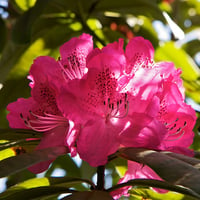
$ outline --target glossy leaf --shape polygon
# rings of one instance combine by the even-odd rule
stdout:
[[[197,193],[200,194],[200,171],[192,166],[192,165],[187,163],[184,159],[179,159],[176,155],[173,157],[174,153],[171,153],[172,157],[162,152],[157,152],[152,150],[148,150],[137,148],[139,149],[133,148],[122,148],[120,151],[119,155],[129,160],[131,160],[147,165],[151,168],[163,179],[167,181],[172,184],[179,185],[181,185],[192,190]],[[192,158],[196,160],[195,162],[200,163],[200,161],[194,158]],[[191,163],[191,160],[187,162]],[[196,167],[196,163],[195,164]]]
[[[161,194],[149,189],[133,189],[130,191],[129,192],[131,195],[132,196],[136,198],[138,197],[141,200],[141,196],[143,199],[154,200],[159,200],[163,199],[170,200],[196,200],[196,198],[186,195],[188,196],[186,196],[182,194],[175,192],[170,192],[170,191],[164,194],[163,193]]]
[[[193,191],[187,188],[180,186],[173,185],[167,182],[158,180],[148,179],[134,179],[127,181],[127,182],[116,185],[111,188],[107,189],[108,192],[111,192],[123,187],[130,186],[137,187],[149,187],[160,188],[162,189],[174,191],[180,193],[187,195],[189,195],[196,198],[200,198],[200,195]]]
[[[0,129],[0,138],[6,140],[12,141],[16,141],[16,137],[18,139],[35,138],[40,138],[42,135],[42,133],[36,132],[32,130],[26,129]]]
[[[4,177],[12,174],[22,170],[29,167],[34,164],[44,161],[54,159],[60,155],[63,154],[67,153],[66,152],[65,148],[62,146],[60,147],[56,147],[39,150],[28,153],[22,154],[14,157],[8,158],[0,162],[0,177]]]
[[[83,192],[80,192],[74,193],[71,195],[63,198],[62,200],[111,200],[113,199],[108,192],[100,191],[87,191]]]
[[[11,149],[3,149],[5,150],[1,150],[0,153],[0,161],[5,159],[16,155],[14,151]]]
[[[29,8],[33,7],[36,2],[36,0],[15,0],[15,2],[20,9],[24,11],[28,10]]]
[[[0,198],[4,196],[12,194],[13,195],[15,194],[13,193],[18,193],[18,192],[23,190],[24,191],[33,188],[48,186],[66,187],[70,188],[76,186],[77,184],[86,183],[92,186],[94,186],[94,184],[90,181],[86,179],[75,178],[69,177],[46,177],[42,178],[33,178],[25,181],[21,183],[15,185],[11,187],[1,195],[0,194]]]
[[[28,199],[32,199],[44,196],[54,195],[55,194],[67,193],[71,193],[74,191],[67,189],[69,188],[58,186],[42,186],[40,187],[32,188],[25,190],[21,190],[14,192],[8,192],[8,191],[4,193],[0,194],[0,200],[15,200]]]
[[[3,144],[0,144],[0,151],[4,149],[10,148],[11,147],[16,146],[20,144],[20,145],[28,143],[36,143],[37,144],[40,139],[38,138],[29,138],[31,139],[26,139],[18,140],[11,142],[7,142]]]

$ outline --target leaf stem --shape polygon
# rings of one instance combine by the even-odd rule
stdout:
[[[105,180],[104,179],[105,173],[104,175],[105,170],[105,166],[98,166],[97,169],[97,184],[96,189],[99,190],[104,190],[104,186]]]

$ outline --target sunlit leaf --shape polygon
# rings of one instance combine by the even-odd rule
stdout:
[[[58,186],[42,186],[40,187],[32,188],[24,190],[19,190],[15,192],[11,191],[6,191],[5,193],[1,193],[0,195],[0,199],[3,200],[15,200],[28,199],[32,199],[44,196],[52,195],[56,194],[67,193],[71,193],[74,191],[67,189],[69,188]]]
[[[113,199],[109,194],[108,192],[100,191],[94,191],[88,192],[90,191],[86,191],[84,192],[80,192],[74,193],[71,195],[63,198],[62,200],[80,200],[78,199],[83,200],[111,200]]]
[[[5,159],[16,155],[14,151],[11,149],[4,149],[6,150],[1,150],[0,153],[0,161]]]
[[[0,129],[0,138],[9,141],[7,140],[12,141],[16,141],[16,139],[17,139],[21,140],[19,139],[34,138],[40,138],[42,135],[42,133],[36,132],[32,130],[26,129],[13,129],[7,128],[9,129]]]
[[[36,0],[15,0],[15,2],[20,9],[24,11],[25,11],[34,6],[36,2]]]
[[[47,187],[48,185],[50,190],[52,187],[53,186],[59,187],[62,189],[61,187],[63,187],[64,191],[61,190],[61,192],[68,192],[67,188],[73,187],[74,186],[78,184],[85,183],[90,184],[88,185],[94,186],[92,182],[88,180],[84,179],[68,177],[45,177],[43,178],[36,178],[30,179],[21,183],[17,184],[16,185],[11,187],[6,191],[2,194],[0,195],[0,199],[2,199],[6,197],[7,199],[9,198],[13,199],[15,195],[15,198],[19,197],[24,194],[22,193],[24,192],[26,193],[27,189],[30,193],[31,189],[30,191],[29,189],[35,188],[34,192],[38,192],[36,188],[41,187],[43,187],[46,192],[48,193],[48,187]]]
[[[128,192],[132,195],[130,196],[139,197],[140,199],[141,200],[141,197],[145,199],[152,200],[159,200],[163,199],[170,200],[196,200],[196,198],[190,196],[186,196],[182,194],[174,192],[170,192],[170,191],[166,193],[163,194],[155,192],[155,191],[148,189],[132,189],[132,190]]]
[[[182,194],[191,196],[199,199],[200,197],[200,195],[193,191],[188,188],[182,187],[184,186],[173,185],[168,182],[158,180],[150,179],[133,179],[126,182],[115,185],[105,191],[112,192],[120,188],[127,187],[125,186],[130,186],[138,188],[138,187],[143,188],[150,187],[163,189],[180,193]]]
[[[22,170],[31,166],[39,162],[50,160],[54,159],[60,155],[66,153],[66,151],[65,147],[61,146],[62,147],[56,147],[39,150],[28,153],[25,153],[14,157],[8,158],[0,162],[0,177],[4,177]]]

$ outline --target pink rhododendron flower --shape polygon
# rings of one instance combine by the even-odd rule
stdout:
[[[76,124],[80,124],[79,136],[77,138],[75,145],[81,158],[85,160],[94,167],[106,164],[108,155],[114,153],[120,146],[131,147],[140,147],[158,150],[167,150],[190,155],[194,154],[188,148],[192,143],[194,137],[192,130],[194,126],[196,118],[194,110],[189,106],[184,103],[184,90],[180,76],[181,71],[175,68],[173,64],[168,62],[155,63],[153,60],[154,50],[150,42],[141,37],[136,37],[129,42],[125,50],[123,50],[123,39],[108,45],[102,49],[95,49],[88,55],[86,65],[88,72],[80,79],[75,79],[62,87],[58,97],[58,106],[65,116]],[[121,182],[136,177],[135,171],[131,169],[137,168],[137,178],[142,177],[160,179],[160,177],[147,166],[141,168],[139,164],[129,164],[129,168],[126,174],[121,180]],[[125,189],[124,193],[128,192]]]
[[[40,143],[35,149],[42,149],[50,147],[59,146],[65,146],[65,138],[68,132],[69,123],[67,119],[63,117],[57,106],[56,99],[57,92],[55,89],[55,83],[52,81],[55,76],[53,76],[54,72],[57,76],[58,74],[59,66],[53,58],[47,57],[39,57],[36,59],[31,67],[30,76],[33,82],[31,84],[32,90],[31,92],[32,96],[27,99],[20,98],[15,102],[8,104],[7,108],[10,112],[7,116],[9,123],[11,128],[19,128],[32,129],[36,131],[44,133]],[[51,160],[34,165],[28,169],[35,173],[39,173],[47,169],[50,164],[53,161]],[[66,147],[66,152],[70,151]],[[61,69],[60,71],[59,71],[61,76]],[[64,152],[59,152],[62,154]]]
[[[32,129],[36,131],[44,133],[40,143],[35,149],[42,149],[57,146],[66,146],[66,153],[71,149],[76,155],[72,145],[76,137],[72,128],[69,129],[69,124],[67,119],[62,114],[57,105],[56,99],[57,93],[58,95],[60,85],[67,84],[67,81],[76,78],[80,78],[84,75],[86,67],[86,60],[87,54],[91,51],[93,44],[91,36],[84,34],[77,38],[73,38],[60,47],[61,58],[57,61],[52,58],[47,56],[39,57],[35,60],[30,70],[30,74],[28,77],[31,81],[30,85],[32,97],[26,99],[20,98],[15,102],[9,104],[7,108],[10,112],[7,117],[11,128],[19,128]],[[29,168],[29,170],[35,173],[39,173],[47,169],[52,160],[51,160],[37,164]]]
[[[152,98],[157,98],[158,104],[158,110],[155,111],[155,120],[160,123],[165,127],[164,133],[164,137],[160,138],[160,145],[152,147],[155,149],[171,151],[192,156],[193,152],[187,148],[192,144],[194,135],[192,130],[195,124],[196,119],[195,112],[191,107],[184,102],[184,90],[180,76],[181,71],[179,69],[175,69],[173,63],[166,62],[154,63],[153,60],[153,50],[149,42],[140,37],[138,37],[129,42],[126,49],[127,66],[124,77],[122,75],[121,81],[125,91],[130,91],[136,98],[139,97],[142,99],[149,100]],[[160,177],[152,170],[148,167],[128,161],[128,169],[124,177],[119,182],[125,182],[133,178],[148,178],[160,180]],[[133,146],[135,138],[131,139],[133,134],[127,130],[120,135],[120,141],[125,146]],[[139,132],[142,142],[143,140],[144,147],[149,148],[150,146],[145,144],[146,131],[144,126],[144,131]],[[115,192],[119,194],[122,193],[127,194],[128,187],[119,190]],[[152,135],[156,136],[154,129]],[[136,126],[137,122],[132,125]],[[158,190],[156,191],[162,192],[162,190]],[[145,113],[145,110],[141,111]]]
[[[123,178],[120,179],[118,183],[124,183],[130,180],[135,179],[149,179],[162,180],[152,169],[145,165],[132,161],[128,161],[128,169],[126,173]],[[114,199],[117,199],[123,195],[125,196],[129,196],[128,192],[127,192],[130,188],[131,190],[131,186],[125,186],[127,187],[123,187],[111,193]],[[167,191],[162,189],[154,188],[152,188],[156,191],[160,193],[166,193]]]
[[[16,102],[9,104],[7,108],[11,112],[7,115],[11,128],[28,128],[44,133],[41,141],[36,149],[40,149],[55,146],[66,146],[66,152],[70,152],[73,157],[77,152],[83,160],[87,161],[91,166],[95,167],[107,164],[108,156],[114,153],[121,147],[138,147],[157,150],[167,150],[192,156],[193,152],[187,148],[192,144],[194,134],[192,130],[195,124],[196,118],[194,110],[184,102],[185,97],[183,85],[180,76],[181,70],[174,67],[173,63],[167,62],[163,62],[155,63],[153,59],[154,55],[154,49],[150,42],[141,37],[136,37],[130,40],[125,49],[123,47],[123,40],[109,44],[101,49],[97,48],[93,49],[93,42],[91,36],[83,33],[80,37],[71,39],[60,47],[60,57],[57,61],[47,56],[37,58],[34,62],[31,68],[29,77],[31,90],[31,97],[27,99],[20,98]],[[143,166],[138,163],[130,161],[125,176],[120,179],[120,182],[124,182],[134,178],[144,178],[161,179],[158,175],[147,166]],[[53,160],[36,165],[29,169],[35,172],[40,172],[46,169]],[[114,194],[126,195],[129,187],[125,187]]]
[[[77,150],[82,159],[86,160],[90,165],[95,166],[104,165],[107,161],[108,156],[116,151],[120,146],[135,147],[141,147],[162,150],[169,150],[182,153],[189,154],[188,146],[192,143],[193,135],[192,129],[194,125],[196,117],[192,108],[184,103],[184,92],[180,75],[180,70],[176,70],[172,63],[163,62],[159,63],[154,63],[153,58],[154,50],[150,42],[140,37],[136,37],[129,42],[124,52],[123,47],[123,39],[108,45],[102,49],[95,49],[88,55],[86,65],[89,71],[80,79],[74,79],[68,84],[62,87],[58,99],[58,106],[65,116],[76,124],[81,124],[80,132],[76,142]]]

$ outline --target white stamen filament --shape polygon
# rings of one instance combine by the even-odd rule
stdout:
[[[58,58],[58,62],[65,75],[71,80],[75,79],[76,78],[80,78],[78,79],[82,78],[83,74],[84,75],[79,66],[77,63],[76,58],[74,55],[73,58],[74,66],[71,62],[69,57],[68,60],[67,67],[63,66],[62,62],[61,64],[61,60],[62,59]]]
[[[48,113],[44,113],[45,115],[46,116],[42,116],[32,113],[30,110],[30,114],[36,119],[29,119],[27,116],[26,120],[21,113],[20,116],[23,120],[26,126],[36,131],[41,132],[45,132],[53,129],[60,126],[66,126],[68,122],[67,121],[64,117],[56,115],[53,115]]]

